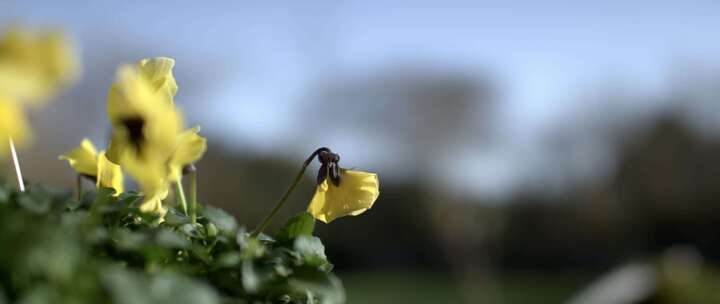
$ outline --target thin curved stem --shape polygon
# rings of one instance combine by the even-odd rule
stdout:
[[[302,166],[291,185],[290,186],[279,200],[271,211],[255,229],[251,233],[251,237],[256,237],[268,226],[272,219],[282,207],[285,203],[290,195],[294,190],[302,178],[305,171],[308,166],[317,155],[319,153],[322,151],[330,151],[327,147],[322,147],[313,152],[305,161]]]
[[[76,187],[77,185],[77,197],[78,201],[82,200],[82,196],[83,190],[82,180],[83,176],[81,174],[77,174]]]
[[[184,192],[182,182],[182,180],[179,181],[175,183],[176,187],[175,191],[176,193],[176,197],[179,201],[179,203],[185,215],[188,215],[187,203]]]
[[[197,171],[193,171],[189,173],[190,183],[190,190],[189,207],[190,217],[191,223],[195,224],[197,220]]]

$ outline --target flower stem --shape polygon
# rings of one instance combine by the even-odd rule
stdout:
[[[188,214],[187,204],[183,188],[182,182],[181,180],[175,183],[176,187],[175,191],[176,193],[176,197],[179,201],[179,203],[182,208],[183,211],[187,216]]]
[[[191,223],[195,224],[197,220],[197,171],[193,171],[189,173],[190,183],[190,192],[189,207],[190,217]]]
[[[81,174],[77,174],[76,187],[77,185],[77,198],[79,202],[82,198],[83,188],[82,181],[83,177]]]
[[[272,219],[285,203],[287,199],[292,192],[300,181],[307,167],[319,152],[324,151],[328,151],[330,150],[324,147],[316,150],[306,159],[301,168],[290,187],[286,191],[276,204],[269,214],[265,217],[259,226],[254,229],[251,233],[251,237],[256,237],[268,226]]]
[[[24,179],[23,181],[22,173],[20,168],[19,161],[14,143],[12,139],[13,138],[8,138],[11,151],[11,155],[13,160],[14,168],[15,166],[16,175],[18,183],[18,187],[20,192],[24,192],[25,190]]]

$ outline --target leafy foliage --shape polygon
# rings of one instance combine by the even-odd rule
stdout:
[[[143,199],[136,193],[124,193],[115,198],[109,188],[87,193],[78,201],[69,192],[36,185],[21,193],[0,185],[0,299],[0,303],[150,303],[344,303],[344,293],[340,280],[331,273],[332,265],[327,261],[321,240],[313,236],[314,219],[307,212],[297,215],[274,237],[262,234],[254,239],[233,217],[222,210],[208,206],[199,206],[197,222],[193,223],[189,217],[177,209],[171,208],[164,221],[139,211],[138,206]]]

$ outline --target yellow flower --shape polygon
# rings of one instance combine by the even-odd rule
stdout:
[[[60,33],[54,32],[37,33],[13,28],[0,37],[0,93],[6,97],[21,102],[40,103],[55,94],[59,88],[78,78],[78,64],[73,48]]]
[[[350,215],[354,216],[362,213],[371,208],[379,195],[379,180],[377,174],[359,171],[340,169],[341,182],[338,187],[327,178],[318,185],[314,196],[308,207],[307,211],[317,219],[326,223],[329,223],[337,218]]]
[[[162,215],[167,211],[160,202],[167,196],[170,182],[180,182],[183,167],[196,161],[203,155],[206,149],[206,140],[198,135],[199,127],[183,131],[183,117],[181,111],[175,107],[173,99],[178,89],[171,71],[175,60],[163,57],[142,60],[135,66],[122,66],[118,73],[118,79],[110,89],[108,100],[108,113],[113,129],[110,147],[108,151],[108,158],[112,161],[119,163],[138,183],[145,196],[145,200],[139,209],[145,212],[153,212]]]
[[[0,96],[0,158],[9,153],[9,138],[12,138],[15,145],[20,148],[28,144],[32,137],[32,134],[27,120],[19,104],[15,102],[7,100]]]
[[[117,82],[113,84],[109,92],[108,103],[108,115],[113,128],[111,144],[108,154],[109,159],[122,165],[122,161],[118,161],[119,153],[131,152],[132,156],[138,158],[158,156],[153,154],[167,154],[175,148],[176,137],[182,126],[182,114],[170,103],[165,102],[164,95],[154,88],[150,80],[134,67],[130,66],[124,66],[119,69]]]
[[[154,205],[162,193],[167,193],[167,160],[171,152],[175,147],[176,138],[182,126],[181,113],[163,98],[153,86],[149,78],[145,77],[136,67],[124,66],[118,70],[118,80],[110,89],[108,100],[108,113],[113,129],[108,155],[110,160],[121,165],[123,169],[136,180],[145,196],[146,200],[140,208],[145,211],[149,210],[148,206]],[[157,211],[161,211],[156,208],[150,208]]]
[[[21,148],[29,143],[32,137],[30,127],[22,108],[22,103],[38,104],[55,94],[59,88],[77,77],[77,63],[71,45],[58,33],[53,32],[39,33],[24,31],[17,28],[12,28],[0,37],[0,157],[6,155],[9,149],[8,138],[11,138],[17,147]]]
[[[91,141],[84,138],[80,145],[71,151],[66,155],[61,155],[59,158],[63,160],[67,160],[71,167],[73,167],[78,173],[95,178],[97,187],[113,188],[116,196],[124,191],[124,178],[120,166],[109,161],[105,155],[105,151],[102,151],[98,154],[97,150]]]

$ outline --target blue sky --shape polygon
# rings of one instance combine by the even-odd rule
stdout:
[[[538,138],[558,127],[558,122],[579,112],[592,110],[578,98],[601,83],[634,88],[636,93],[655,94],[663,89],[673,65],[688,61],[709,64],[720,64],[720,40],[716,34],[720,24],[720,6],[713,1],[668,3],[656,1],[641,1],[630,4],[625,1],[547,1],[539,2],[501,1],[492,2],[470,1],[407,1],[392,3],[385,1],[320,1],[312,3],[261,1],[254,2],[218,1],[210,4],[197,1],[164,2],[132,1],[99,2],[77,1],[68,4],[57,1],[10,1],[0,3],[0,18],[6,22],[65,27],[82,46],[87,77],[112,78],[112,71],[98,71],[93,64],[102,61],[107,49],[119,49],[125,52],[112,60],[131,61],[141,57],[164,55],[178,59],[176,73],[183,98],[191,120],[202,123],[206,132],[245,148],[265,152],[291,144],[307,150],[321,142],[297,140],[303,118],[296,115],[308,90],[321,78],[335,73],[350,74],[371,71],[395,62],[416,61],[486,72],[498,79],[503,98],[497,120],[498,128],[507,140],[499,146],[466,153],[479,173],[472,178],[479,183],[458,186],[461,191],[502,193],[528,175],[544,174],[528,162],[543,162],[542,152],[534,150]],[[393,164],[372,163],[375,155],[361,152],[348,157],[352,161],[377,170]],[[447,173],[442,178],[451,182],[468,178]],[[349,139],[336,145],[349,148],[359,144]],[[629,105],[640,112],[655,105]],[[97,90],[97,100],[104,100],[103,90]],[[199,78],[202,82],[186,84]]]

